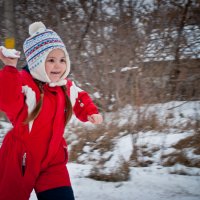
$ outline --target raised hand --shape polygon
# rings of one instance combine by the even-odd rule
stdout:
[[[103,122],[103,118],[101,114],[94,114],[89,116],[88,117],[88,121],[89,121],[94,124],[101,124]]]
[[[16,49],[6,49],[5,47],[1,46],[0,47],[0,60],[5,64],[3,65],[7,65],[15,67],[17,66],[18,59],[20,56],[20,52],[15,50]]]

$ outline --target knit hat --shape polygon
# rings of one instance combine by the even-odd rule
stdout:
[[[23,47],[26,59],[30,72],[33,77],[34,78],[43,82],[47,82],[51,86],[61,85],[65,85],[66,84],[66,80],[65,79],[68,75],[70,71],[70,62],[68,53],[64,44],[60,37],[59,37],[57,33],[52,30],[46,28],[44,24],[41,22],[34,22],[36,23],[32,23],[29,27],[29,31],[30,37],[26,39],[23,45]],[[58,82],[52,83],[47,74],[45,68],[45,61],[48,55],[53,49],[58,49],[56,48],[63,50],[65,54],[66,58],[67,68],[65,72],[61,78]]]

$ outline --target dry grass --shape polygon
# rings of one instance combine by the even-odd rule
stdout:
[[[143,112],[139,118],[138,118],[136,123],[135,124],[135,129],[137,132],[140,131],[147,131],[151,130],[160,131],[164,129],[166,129],[167,125],[166,123],[161,123],[159,120],[159,118],[156,113],[152,112],[153,113],[148,113],[148,114],[147,116],[145,112],[144,113]]]
[[[122,160],[122,161],[118,167],[111,172],[109,173],[104,173],[102,169],[103,169],[103,166],[94,166],[90,173],[88,177],[96,180],[101,181],[114,182],[125,181],[129,180],[130,176],[130,172],[129,163],[124,160]]]
[[[180,152],[176,152],[174,153],[173,153],[165,155],[162,156],[163,162],[163,166],[170,167],[168,166],[172,166],[178,163],[181,164],[188,166],[190,165],[190,162],[186,156],[186,155]]]
[[[160,149],[158,148],[156,148],[148,149],[147,146],[141,146],[139,147],[135,145],[132,153],[130,158],[131,166],[136,167],[147,167],[153,164],[153,160],[152,162],[151,157],[154,155],[152,154]],[[150,159],[141,159],[144,157],[148,158]]]
[[[74,144],[76,145],[71,146],[71,149],[69,153],[69,161],[73,162],[74,161],[78,162],[76,161],[78,161],[78,157],[80,156],[83,149],[86,143],[87,142],[83,139],[79,139],[78,143]]]
[[[111,126],[97,126],[97,128],[91,129],[80,129],[76,132],[78,132],[78,141],[76,144],[72,145],[71,146],[70,156],[70,161],[78,161],[78,157],[83,153],[84,153],[83,149],[85,145],[89,146],[91,150],[91,151],[98,150],[101,154],[101,155],[105,153],[106,152],[111,151],[114,145],[113,140],[117,135],[118,137],[118,132],[119,130],[113,125],[109,125]]]
[[[176,152],[166,155],[162,155],[163,163],[162,165],[166,167],[173,166],[178,163],[188,167],[195,167],[200,168],[200,160],[198,159],[193,159],[188,157],[184,152],[180,151],[176,151]]]
[[[191,148],[193,149],[193,153],[197,155],[200,155],[200,135],[199,133],[188,137],[181,140],[176,144],[172,146],[173,148],[177,149],[176,152],[166,155],[162,156],[163,161],[163,166],[172,166],[178,163],[190,167],[195,167],[200,168],[200,160],[198,159],[189,158],[184,152],[184,149]]]
[[[89,178],[92,178],[96,180],[117,182],[115,181],[125,181],[129,179],[129,167],[147,167],[151,165],[155,162],[153,156],[162,147],[155,147],[157,146],[151,148],[147,145],[139,146],[136,145],[137,143],[138,132],[151,131],[149,130],[162,131],[166,131],[171,126],[167,123],[168,119],[174,118],[173,112],[166,117],[166,122],[161,123],[157,115],[153,112],[148,114],[148,116],[145,112],[140,114],[136,121],[132,122],[131,120],[126,124],[120,127],[113,121],[118,121],[110,119],[113,123],[105,123],[94,128],[75,127],[74,131],[77,133],[77,143],[72,143],[71,148],[69,154],[70,161],[75,161],[79,163],[84,163],[85,161],[79,156],[83,155],[87,156],[87,160],[95,165],[91,171]],[[178,126],[176,127],[178,131],[193,130],[197,133],[192,136],[188,137],[180,141],[176,144],[172,146],[176,151],[170,154],[161,156],[162,161],[162,165],[167,167],[172,166],[178,163],[188,167],[200,167],[200,163],[198,159],[193,159],[188,157],[184,152],[185,148],[192,148],[194,149],[193,153],[199,155],[200,155],[200,137],[199,120],[195,123],[189,120],[185,125],[180,127]],[[119,138],[131,133],[133,136],[133,151],[130,158],[128,162],[124,161],[117,167],[109,173],[103,173],[105,164],[108,160],[112,159],[112,153],[108,157],[104,157],[105,153],[112,152],[115,145],[116,138],[120,139]],[[177,170],[169,173],[175,173],[182,174],[186,175],[184,171]],[[100,156],[92,156],[94,151],[98,152]],[[87,146],[90,152],[85,152],[83,148]],[[119,115],[114,117],[119,118]]]
[[[194,148],[193,154],[194,153],[198,155],[200,155],[200,134],[195,134],[179,141],[178,143],[173,146],[175,148],[180,150],[186,148]]]

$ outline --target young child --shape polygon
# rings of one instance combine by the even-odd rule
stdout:
[[[29,31],[30,37],[25,40],[23,47],[28,66],[24,69],[20,70],[16,69],[19,53],[15,51],[8,51],[4,48],[0,48],[0,60],[4,63],[4,67],[0,72],[0,109],[5,113],[14,127],[7,134],[0,149],[0,200],[28,200],[33,189],[34,189],[39,200],[74,200],[73,192],[66,164],[68,159],[67,146],[63,135],[65,127],[73,112],[77,118],[84,122],[89,121],[96,125],[102,123],[102,117],[98,112],[96,107],[87,93],[79,88],[70,80],[67,77],[70,71],[70,60],[66,49],[60,37],[53,30],[47,29],[42,22],[35,22],[29,26]]]

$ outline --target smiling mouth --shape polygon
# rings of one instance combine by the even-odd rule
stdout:
[[[55,75],[59,75],[61,73],[59,72],[51,72],[51,74]]]

